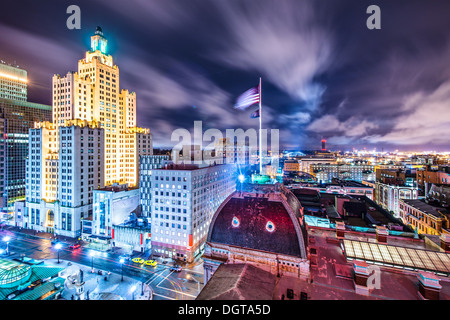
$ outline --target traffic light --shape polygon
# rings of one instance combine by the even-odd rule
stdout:
[[[293,299],[294,297],[294,291],[291,289],[287,289],[287,298],[289,299]]]

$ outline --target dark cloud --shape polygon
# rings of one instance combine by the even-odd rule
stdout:
[[[51,100],[50,84],[52,75],[74,70],[89,45],[89,37],[97,25],[101,25],[109,41],[109,49],[120,69],[121,87],[136,92],[138,101],[138,125],[151,128],[155,136],[155,145],[172,145],[170,139],[172,131],[177,128],[192,129],[194,120],[202,120],[204,128],[257,128],[258,121],[232,108],[235,98],[263,78],[264,127],[280,129],[281,144],[286,147],[318,148],[322,137],[328,138],[328,146],[338,149],[364,146],[391,149],[448,149],[448,143],[444,138],[448,132],[450,88],[450,66],[448,62],[450,51],[448,14],[450,7],[449,1],[376,1],[382,11],[382,30],[369,31],[366,27],[366,9],[373,1],[239,0],[136,0],[127,2],[110,0],[66,2],[17,0],[5,2],[0,13],[0,59],[16,62],[27,70],[30,79],[29,100],[49,104]],[[79,4],[82,15],[82,30],[68,30],[65,26],[67,5]]]

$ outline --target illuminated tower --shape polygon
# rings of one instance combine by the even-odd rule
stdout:
[[[138,167],[137,162],[140,154],[152,155],[151,136],[149,129],[136,128],[136,94],[120,88],[118,66],[114,64],[112,56],[108,54],[107,45],[107,40],[104,36],[101,28],[97,27],[95,34],[91,38],[91,50],[86,52],[85,57],[78,61],[78,73],[68,73],[64,78],[56,74],[53,78],[54,93],[53,98],[53,121],[56,126],[63,125],[66,121],[75,119],[98,122],[105,132],[105,184],[109,185],[116,182],[121,183],[127,183],[131,186],[137,185],[138,177]],[[144,152],[136,147],[137,139],[151,146]]]
[[[64,76],[54,75],[52,80],[53,88],[53,100],[52,105],[53,123],[36,124],[34,135],[42,137],[40,148],[48,148],[52,152],[44,153],[36,149],[36,157],[40,157],[41,173],[42,182],[36,181],[27,188],[27,198],[26,207],[40,213],[40,220],[29,221],[29,225],[35,229],[73,237],[80,234],[81,218],[91,216],[93,205],[93,190],[116,183],[127,183],[130,187],[138,186],[138,160],[140,155],[151,155],[153,150],[151,135],[148,129],[136,127],[136,94],[119,88],[119,68],[114,63],[112,56],[108,54],[107,40],[104,36],[101,28],[97,27],[95,33],[91,38],[91,48],[85,53],[85,57],[78,61],[78,72],[69,72]],[[31,158],[30,173],[33,163]],[[57,170],[58,174],[50,174]],[[71,134],[70,139],[67,132]]]
[[[324,139],[321,140],[322,144],[322,151],[326,151],[326,146],[325,143],[326,145],[326,140]]]

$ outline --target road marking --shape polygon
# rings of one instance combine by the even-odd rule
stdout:
[[[166,299],[173,300],[177,300],[175,298],[171,298],[163,295],[158,294],[153,292],[153,296],[158,296],[162,297]]]
[[[156,286],[157,287],[158,287],[160,283],[166,280],[173,272],[172,270],[168,275],[161,280]]]
[[[178,291],[164,287],[160,286],[157,286],[157,288],[158,288],[169,291],[176,292],[174,293],[188,296],[195,298],[197,297],[197,296],[190,294],[186,293],[183,291]]]
[[[150,284],[154,281],[159,277],[161,277],[161,274],[165,272],[167,269],[163,270],[159,273],[155,273],[156,276],[147,284]]]

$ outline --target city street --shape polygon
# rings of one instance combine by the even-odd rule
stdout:
[[[201,262],[193,266],[188,266],[180,272],[171,271],[170,267],[174,264],[170,261],[164,264],[161,258],[155,260],[159,263],[154,267],[146,266],[127,260],[122,266],[118,254],[107,252],[94,251],[83,247],[73,250],[69,248],[70,244],[63,242],[59,254],[60,261],[67,261],[86,266],[96,271],[110,272],[119,276],[123,275],[148,285],[153,289],[153,300],[194,300],[203,285],[203,268]],[[24,256],[38,260],[53,260],[58,258],[58,251],[50,240],[41,238],[36,236],[19,233],[14,233],[6,229],[0,233],[0,239],[7,235],[10,237],[8,245],[10,255],[2,254],[1,258],[20,259]],[[2,243],[2,248],[6,248],[6,244]],[[115,276],[114,279],[120,279],[120,277]],[[91,255],[92,251],[96,255]]]

